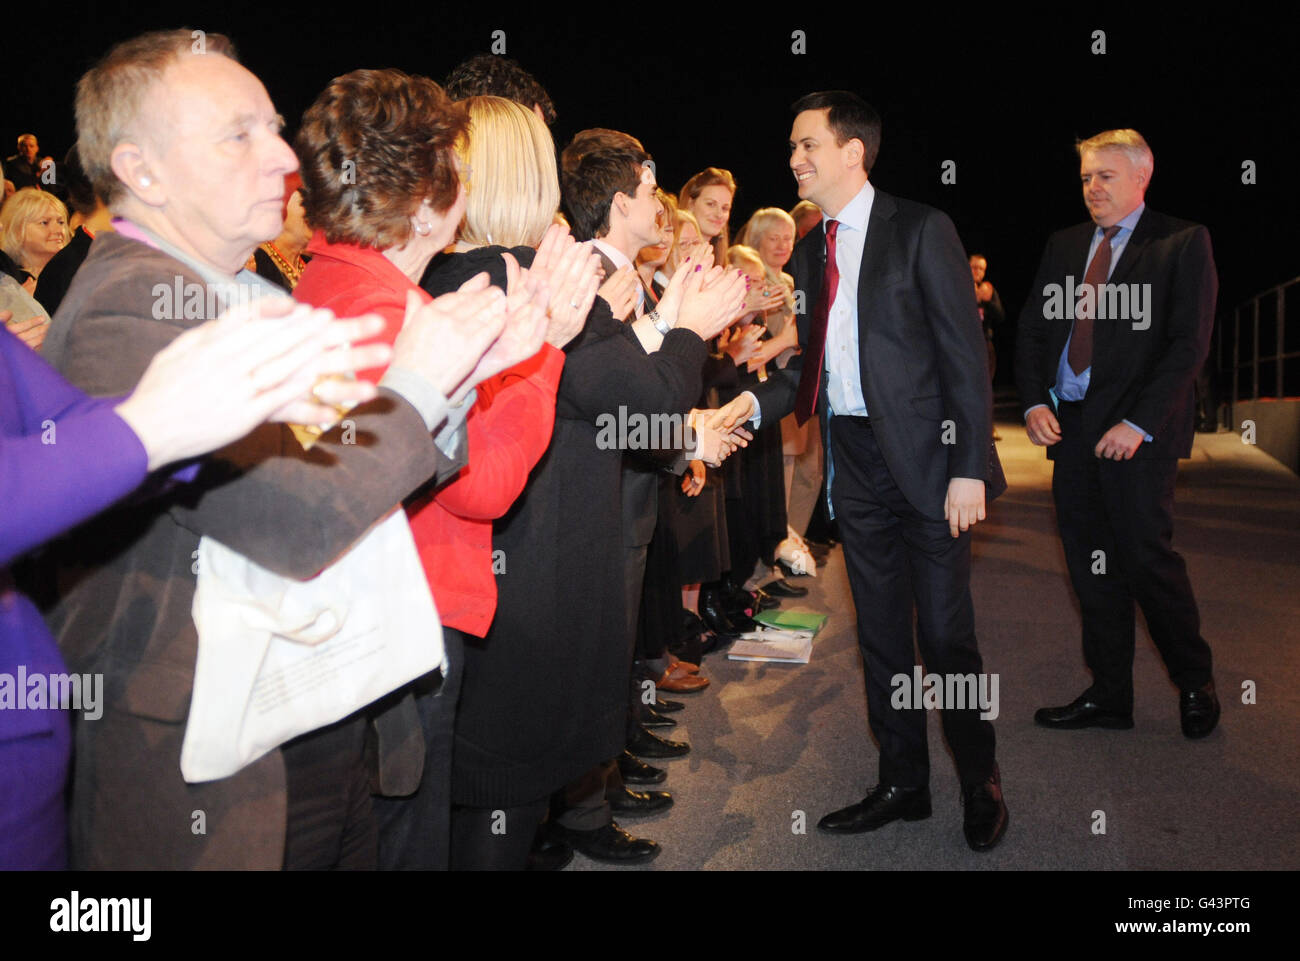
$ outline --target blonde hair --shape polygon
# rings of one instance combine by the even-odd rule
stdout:
[[[53,194],[30,187],[17,190],[0,208],[0,249],[23,268],[31,270],[23,259],[22,251],[27,226],[39,218],[45,210],[52,210],[64,218],[64,245],[68,242],[69,236],[67,226],[68,213],[64,204]]]
[[[730,266],[738,267],[744,264],[758,267],[765,276],[768,271],[758,251],[751,247],[743,244],[737,244],[728,248],[726,255],[727,262]]]
[[[225,35],[183,29],[150,32],[116,45],[93,67],[82,76],[77,85],[75,104],[77,146],[85,173],[95,191],[110,208],[122,195],[125,189],[111,169],[112,152],[118,144],[139,138],[138,122],[145,97],[167,68],[186,55],[221,55],[237,62],[234,46]]]
[[[1146,170],[1148,182],[1154,166],[1153,153],[1145,140],[1136,130],[1128,128],[1104,131],[1084,140],[1078,141],[1075,147],[1081,159],[1085,153],[1106,150],[1118,150],[1125,154],[1136,168]]]
[[[684,225],[689,222],[694,228],[699,238],[703,243],[703,234],[694,215],[680,206],[674,206],[672,211],[673,223],[673,237],[668,256],[664,266],[665,272],[671,266],[674,270],[680,261],[679,244],[681,231]]]
[[[471,116],[468,141],[463,154],[470,168],[466,214],[458,239],[471,244],[493,244],[536,247],[554,218],[561,199],[553,140],[547,127],[532,111],[506,98],[482,95],[462,101]]]
[[[783,210],[775,207],[764,207],[754,212],[737,236],[737,243],[758,249],[764,236],[779,224],[790,227],[792,231],[797,231],[794,218]]]

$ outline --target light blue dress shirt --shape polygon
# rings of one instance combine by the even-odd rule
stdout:
[[[1051,391],[1056,402],[1065,401],[1074,402],[1083,401],[1090,383],[1091,366],[1076,375],[1068,363],[1069,348],[1073,333],[1073,327],[1058,360],[1056,384]],[[1145,208],[1145,203],[1140,203],[1133,211],[1118,222],[1120,229],[1111,240],[1111,257],[1107,278],[1113,273]],[[1101,243],[1105,229],[1097,225],[1093,235],[1080,277],[1086,276],[1087,269]],[[1124,423],[1143,435],[1146,442],[1151,442],[1154,438],[1139,426],[1126,419]],[[1030,411],[1047,405],[1038,403],[1025,412],[1026,419]]]

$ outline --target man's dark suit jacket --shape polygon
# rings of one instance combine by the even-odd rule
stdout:
[[[949,479],[956,477],[990,480],[992,406],[985,344],[966,255],[950,218],[933,208],[875,190],[860,268],[857,296],[860,378],[871,427],[896,484],[918,512],[942,520]],[[819,224],[796,246],[788,268],[805,300],[798,317],[799,341],[805,352],[824,272],[825,249],[824,228]],[[804,356],[795,356],[785,370],[754,390],[765,422],[792,411]],[[827,376],[823,368],[818,405],[828,457],[833,457],[828,437]],[[989,499],[1001,491],[990,484]]]
[[[680,471],[684,463],[679,451],[661,450],[625,451],[622,481],[623,523],[625,546],[632,548],[647,546],[653,537],[658,517],[658,501],[657,488],[659,471],[666,469]],[[700,377],[690,378],[678,394],[673,408],[664,410],[664,414],[680,414],[683,418],[701,392]],[[610,277],[619,269],[603,251],[593,248],[598,255],[606,278]],[[645,352],[630,325],[633,318],[624,323],[622,333]],[[615,407],[609,411],[617,417],[618,411]]]
[[[1195,419],[1195,379],[1209,352],[1218,286],[1209,233],[1206,227],[1145,209],[1110,276],[1109,284],[1150,284],[1149,327],[1135,330],[1133,319],[1095,319],[1092,369],[1082,413],[1089,445],[1093,446],[1116,424],[1127,419],[1154,437],[1139,446],[1135,457],[1170,458],[1190,457]],[[1048,284],[1064,284],[1068,275],[1081,285],[1095,224],[1088,222],[1052,234],[1019,321],[1016,374],[1023,409],[1052,402],[1047,391],[1055,385],[1059,360],[1072,328],[1071,318],[1045,319]],[[1049,459],[1055,456],[1055,446],[1046,448]]]

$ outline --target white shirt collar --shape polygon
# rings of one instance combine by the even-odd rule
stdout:
[[[594,246],[604,253],[613,263],[617,269],[626,266],[633,267],[631,260],[621,251],[603,239],[597,238],[593,240]]]
[[[847,205],[833,219],[823,212],[823,229],[830,218],[837,221],[842,225],[865,233],[874,199],[874,188],[869,179]]]

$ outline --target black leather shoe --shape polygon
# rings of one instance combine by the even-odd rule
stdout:
[[[1199,689],[1181,691],[1179,701],[1182,731],[1187,738],[1193,739],[1203,738],[1212,732],[1220,719],[1220,704],[1216,694],[1214,682],[1210,680],[1205,686]]]
[[[657,712],[651,708],[647,707],[641,712],[640,723],[647,728],[667,728],[677,726],[677,720]]]
[[[526,871],[560,871],[572,861],[575,849],[569,844],[552,836],[549,831],[542,831],[527,856]]]
[[[756,590],[757,597],[755,613],[777,608],[781,606],[781,600],[777,597],[769,594],[760,588]]]
[[[684,709],[686,705],[684,703],[658,697],[652,707],[655,711],[661,714],[675,713]]]
[[[777,597],[790,598],[797,598],[806,596],[809,592],[808,588],[790,584],[786,579],[782,578],[771,581],[759,589],[763,592]]]
[[[683,756],[689,752],[690,748],[689,743],[665,739],[639,726],[636,733],[626,744],[627,751],[640,758],[671,758]]]
[[[985,781],[963,786],[964,822],[964,833],[969,846],[976,851],[986,851],[995,846],[1001,839],[1007,828],[1009,817],[1002,793],[999,767],[995,764],[992,774]]]
[[[646,785],[662,783],[667,779],[667,773],[664,769],[654,767],[644,762],[625,750],[620,756],[617,761],[620,774],[626,784]]]
[[[576,850],[595,860],[623,864],[645,863],[657,856],[660,850],[659,845],[652,840],[636,838],[612,822],[598,829],[587,831],[572,830],[557,824],[552,827],[553,836],[570,845]]]
[[[1130,729],[1134,726],[1131,713],[1124,714],[1107,710],[1089,700],[1085,693],[1069,704],[1061,707],[1043,708],[1035,711],[1034,720],[1038,725],[1056,729],[1079,729],[1093,727],[1113,729]]]
[[[818,828],[826,832],[848,834],[872,831],[900,818],[906,821],[922,820],[931,816],[931,799],[928,787],[914,788],[903,788],[877,785],[861,802],[828,814],[818,822]]]
[[[700,617],[708,629],[718,634],[733,637],[739,633],[724,609],[717,592],[713,590],[702,590],[699,597],[698,607]]]
[[[625,787],[620,791],[616,791],[607,796],[607,801],[615,815],[629,817],[650,815],[671,807],[673,803],[673,797],[668,792],[658,791],[638,792]]]

